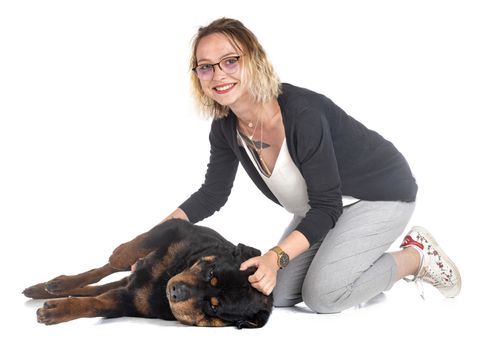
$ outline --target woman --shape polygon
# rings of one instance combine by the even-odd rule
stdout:
[[[430,283],[448,297],[457,296],[461,286],[461,279],[457,269],[425,229],[416,226],[406,235],[401,251],[386,253],[391,244],[402,234],[414,210],[417,186],[406,161],[392,144],[351,117],[326,97],[308,90],[280,82],[255,35],[237,20],[222,18],[199,29],[193,43],[191,62],[193,92],[202,110],[214,118],[210,133],[211,152],[204,185],[166,218],[178,218],[197,222],[211,215],[225,204],[232,188],[239,161],[260,190],[270,199],[295,215],[277,245],[263,255],[243,262],[240,269],[256,266],[258,270],[248,278],[253,287],[267,295],[274,291],[274,306],[291,306],[303,301],[317,313],[335,313],[361,303],[390,288],[397,281],[408,276]]]

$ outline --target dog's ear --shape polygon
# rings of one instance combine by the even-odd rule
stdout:
[[[238,257],[239,257],[241,261],[244,261],[256,256],[260,256],[261,254],[260,250],[256,249],[257,248],[250,247],[241,243],[239,243],[235,249],[234,253],[233,251],[233,256]]]
[[[271,313],[271,311],[265,310],[261,310],[252,318],[254,319],[247,320],[243,320],[237,321],[235,325],[237,329],[248,328],[260,328],[262,327],[266,324]]]

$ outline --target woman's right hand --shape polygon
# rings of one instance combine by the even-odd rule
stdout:
[[[186,214],[182,209],[178,208],[175,210],[164,219],[158,224],[161,224],[166,221],[175,218],[184,220],[189,221],[189,219]]]

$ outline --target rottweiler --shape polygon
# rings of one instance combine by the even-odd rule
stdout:
[[[47,282],[34,285],[22,291],[25,296],[36,299],[49,299],[37,312],[38,322],[51,325],[83,317],[98,317],[113,318],[126,316],[177,320],[186,325],[219,327],[224,326],[234,326],[238,328],[258,328],[265,325],[272,311],[272,295],[266,296],[252,287],[248,280],[248,276],[254,273],[257,268],[250,268],[240,272],[239,267],[242,262],[252,257],[261,255],[259,250],[240,243],[236,246],[227,240],[214,230],[178,219],[171,219],[160,224],[130,241],[122,244],[114,250],[106,265],[77,275],[69,276],[62,275]],[[100,285],[90,285],[115,272],[129,271],[135,263],[132,273],[118,281]]]

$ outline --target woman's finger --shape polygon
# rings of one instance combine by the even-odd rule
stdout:
[[[260,257],[253,257],[243,262],[240,266],[240,270],[243,271],[249,268],[250,267],[254,266],[258,266],[258,261]]]

